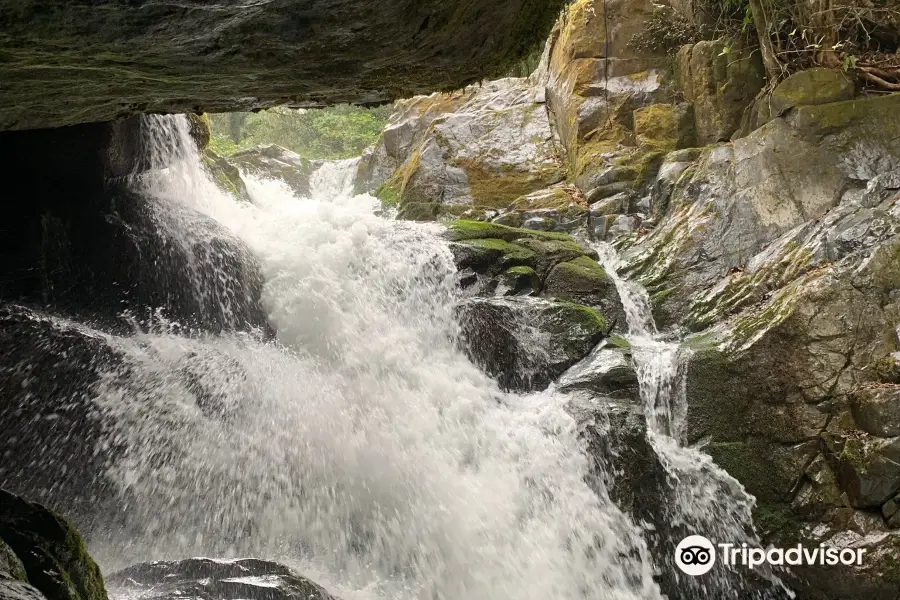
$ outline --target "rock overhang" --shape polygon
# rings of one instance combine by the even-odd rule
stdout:
[[[215,112],[261,109],[277,105],[318,106],[340,103],[378,104],[418,93],[455,89],[502,72],[544,40],[566,0],[300,0],[174,1],[118,0],[49,2],[45,0],[0,0],[0,82],[0,130],[52,128],[88,122],[107,121],[138,113]]]

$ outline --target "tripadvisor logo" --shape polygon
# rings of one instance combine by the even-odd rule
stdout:
[[[692,535],[683,539],[676,548],[675,553],[676,565],[686,574],[696,576],[707,573],[714,565],[716,561],[716,551],[711,541],[705,537],[697,535]]]
[[[762,565],[780,566],[817,565],[823,566],[850,565],[862,565],[865,548],[838,548],[822,545],[810,548],[799,545],[788,548],[770,548],[752,547],[745,543],[720,543],[715,545],[704,536],[692,535],[682,540],[675,549],[675,563],[681,571],[692,576],[702,575],[710,571],[717,561],[717,553],[722,564],[731,567],[739,565],[753,569]]]

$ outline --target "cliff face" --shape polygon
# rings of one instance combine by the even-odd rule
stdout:
[[[140,112],[206,112],[255,109],[285,103],[308,106],[342,103],[383,103],[404,95],[461,87],[490,75],[498,75],[542,40],[563,4],[562,0],[443,1],[281,0],[222,2],[135,2],[123,0],[48,2],[37,0],[3,0],[0,4],[0,42],[3,52],[0,80],[16,83],[0,89],[0,130],[58,127],[86,122],[107,121]]]
[[[640,0],[597,2],[579,0],[558,21],[545,50],[542,66],[529,78],[467,89],[462,95],[413,99],[401,105],[374,151],[363,162],[362,183],[388,203],[399,202],[401,218],[458,215],[545,230],[574,231],[614,243],[625,261],[624,273],[647,287],[658,326],[686,333],[688,443],[706,442],[706,451],[757,498],[757,527],[773,543],[852,544],[869,549],[866,567],[851,572],[796,573],[793,583],[803,598],[897,598],[896,554],[900,543],[900,363],[897,248],[900,245],[900,94],[866,94],[852,71],[815,67],[769,81],[758,51],[747,41],[707,40],[672,48],[668,54],[636,44],[636,34],[665,11]],[[468,130],[474,137],[465,149],[481,146],[527,148],[535,140],[554,148],[563,175],[557,182],[533,180],[516,188],[518,195],[499,192],[520,181],[518,169],[473,169],[473,161],[447,142],[445,131],[455,123],[494,120],[494,126]],[[510,117],[528,99],[535,131],[549,132],[542,137],[518,138]],[[470,193],[472,173],[489,174],[477,189],[495,190],[489,197]],[[493,100],[496,85],[520,91]],[[475,165],[491,165],[493,154],[475,158]],[[430,210],[413,213],[424,202]]]

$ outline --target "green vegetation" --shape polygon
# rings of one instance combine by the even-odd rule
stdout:
[[[313,159],[342,159],[361,155],[365,148],[373,144],[386,124],[392,110],[392,104],[374,108],[365,108],[348,105],[338,105],[329,108],[296,110],[282,107],[256,113],[238,113],[210,115],[212,130],[211,148],[219,154],[227,156],[239,150],[262,144],[277,144],[295,152],[304,158]]]

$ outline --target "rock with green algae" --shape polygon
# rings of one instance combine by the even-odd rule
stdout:
[[[859,205],[869,183],[900,166],[900,122],[895,118],[900,105],[900,94],[797,108],[784,119],[777,119],[732,144],[705,148],[697,161],[679,177],[670,194],[667,211],[656,228],[626,252],[627,271],[641,280],[653,295],[666,291],[654,308],[671,319],[683,319],[690,313],[709,313],[709,295],[729,297],[729,304],[756,302],[755,293],[788,282],[808,265],[811,254],[824,263],[866,246],[865,240],[875,243],[880,231],[889,236],[895,229],[890,214]],[[711,322],[707,314],[691,326],[699,329]],[[860,227],[865,220],[878,226]],[[747,285],[737,285],[741,277]]]
[[[201,153],[208,148],[212,136],[211,131],[211,126],[209,118],[206,114],[189,113],[186,115],[189,125],[189,134],[196,144],[198,149]]]
[[[379,104],[409,95],[456,89],[503,73],[543,41],[565,3],[561,0],[473,0],[449,3],[442,0],[398,1],[335,0],[326,3],[289,0],[260,4],[255,0],[239,0],[216,4],[212,11],[207,3],[161,3],[105,2],[99,11],[81,3],[54,3],[51,11],[40,3],[3,0],[0,4],[0,29],[3,33],[4,60],[0,66],[0,80],[13,84],[0,86],[0,130],[52,128],[91,122],[102,122],[137,113],[169,113],[249,111],[278,105],[315,106],[342,103]]]
[[[568,368],[586,356],[606,334],[606,321],[603,315],[593,308],[568,302],[528,297],[506,297],[502,298],[471,298],[458,305],[457,314],[461,324],[461,343],[473,361],[489,375],[497,379],[503,389],[522,391],[543,389]]]
[[[12,564],[19,581],[23,570],[29,584],[48,600],[108,600],[101,571],[88,554],[81,536],[68,521],[40,505],[31,503],[0,489],[0,539],[13,553],[18,562],[7,560],[7,565]]]
[[[206,168],[219,188],[239,200],[247,202],[251,200],[248,189],[240,174],[240,170],[226,158],[218,154],[210,148],[206,148],[201,155],[204,167]]]
[[[855,83],[844,71],[818,67],[794,73],[776,86],[772,93],[757,100],[754,107],[756,113],[754,127],[757,128],[774,118],[781,116],[794,107],[810,105],[818,105],[851,100],[855,97]]]
[[[544,294],[556,297],[592,304],[599,304],[602,298],[608,295],[609,291],[614,285],[603,268],[595,261],[585,256],[581,256],[573,259],[557,263],[548,273],[542,290]]]

